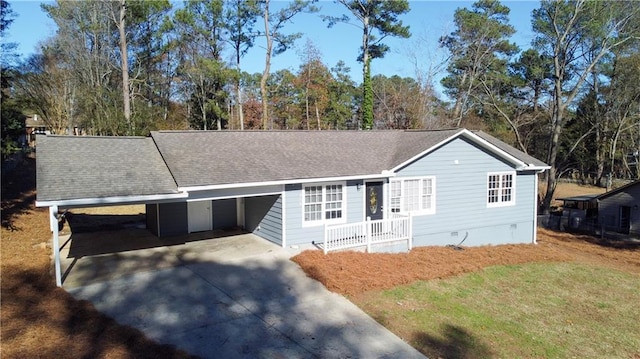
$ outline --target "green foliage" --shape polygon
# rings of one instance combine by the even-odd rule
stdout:
[[[515,28],[508,23],[508,17],[510,9],[496,0],[481,0],[473,3],[472,10],[464,8],[457,9],[454,15],[456,30],[449,35],[440,38],[440,46],[445,47],[452,55],[447,69],[449,73],[441,82],[447,94],[456,101],[453,111],[452,116],[459,127],[463,114],[471,108],[477,108],[479,104],[474,98],[483,94],[485,85],[491,87],[492,82],[505,82],[499,78],[506,76],[508,58],[518,52],[518,47],[507,39],[515,33]]]
[[[3,161],[9,155],[20,150],[20,137],[25,134],[24,123],[24,117],[12,91],[13,84],[16,73],[12,65],[15,57],[14,51],[16,44],[1,42],[0,74],[1,86],[0,91],[1,115],[0,113],[1,125],[0,131],[2,138],[1,153]],[[5,0],[0,0],[0,37],[4,38],[5,32],[14,20],[14,14],[9,3]]]
[[[381,58],[391,49],[381,41],[390,36],[405,38],[410,38],[409,26],[405,26],[398,17],[410,10],[408,0],[395,0],[391,1],[379,0],[339,0],[351,13],[358,21],[358,25],[363,31],[361,50],[358,60],[363,63],[363,101],[361,109],[362,116],[361,129],[373,129],[373,93],[371,88],[370,67],[371,59]],[[346,14],[339,17],[329,16],[323,16],[323,20],[328,21],[328,26],[332,28],[337,22],[350,23],[350,18]]]
[[[356,88],[349,75],[350,70],[343,61],[340,61],[331,69],[334,80],[329,85],[329,94],[330,98],[326,116],[326,121],[331,129],[346,129],[350,126],[355,114],[354,107],[355,106]]]
[[[370,64],[364,67],[366,70],[363,83],[363,91],[362,118],[361,129],[368,130],[373,129],[374,122],[373,103],[373,91],[371,78],[370,71]]]

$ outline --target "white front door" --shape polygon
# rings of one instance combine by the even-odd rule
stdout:
[[[212,220],[211,201],[197,201],[195,202],[188,202],[188,225],[189,233],[197,232],[206,231],[212,230]]]

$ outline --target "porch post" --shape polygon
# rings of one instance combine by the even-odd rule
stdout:
[[[367,253],[371,253],[371,219],[370,217],[366,217],[365,227],[365,231],[367,248]]]
[[[327,239],[328,235],[328,226],[325,222],[324,227],[324,231],[323,246],[324,254],[326,255],[328,252],[327,243],[328,243]]]
[[[409,237],[408,242],[408,248],[410,252],[412,249],[412,233],[413,235],[412,226],[412,216],[410,213],[408,216],[408,233]]]
[[[49,207],[50,227],[52,234],[52,247],[54,260],[54,264],[56,284],[58,287],[62,287],[61,276],[60,253],[59,241],[58,220],[57,216],[58,214],[58,205],[53,206]]]

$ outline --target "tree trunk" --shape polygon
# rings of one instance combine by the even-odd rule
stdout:
[[[237,107],[239,122],[241,132],[243,129],[244,131],[244,121],[243,110],[242,97],[242,93],[240,85],[240,81],[239,79],[236,85],[237,101]],[[238,65],[238,71],[240,70],[239,66],[239,62]]]
[[[369,40],[369,17],[364,15],[363,22],[363,37],[362,42],[363,54],[362,58],[363,64],[363,106],[362,111],[363,117],[361,129],[373,130],[373,93],[370,75],[370,65]]]
[[[128,64],[128,55],[125,23],[126,9],[126,0],[120,0],[120,13],[118,26],[120,41],[119,41],[121,57],[122,79],[123,106],[124,114],[128,132],[131,136],[134,134],[135,130],[132,125],[131,120],[131,109],[130,98]]]
[[[260,85],[261,94],[262,100],[262,112],[263,119],[262,124],[263,130],[268,130],[268,120],[269,116],[268,111],[268,96],[266,86],[267,81],[269,76],[273,41],[272,37],[270,33],[269,24],[269,6],[270,0],[265,0],[264,7],[264,14],[263,14],[265,30],[266,42],[265,67],[261,78]]]
[[[552,199],[557,185],[557,158],[560,136],[562,129],[562,117],[564,108],[564,104],[562,102],[562,95],[561,72],[559,68],[556,68],[556,75],[555,79],[553,100],[554,101],[552,119],[552,130],[547,161],[551,168],[548,170],[547,177],[547,187],[545,196],[543,200],[543,214],[549,214]]]

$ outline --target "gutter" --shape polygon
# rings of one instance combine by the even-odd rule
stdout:
[[[119,196],[96,198],[86,198],[62,200],[50,200],[40,201],[36,200],[36,207],[53,207],[51,206],[68,207],[97,206],[127,204],[133,204],[157,202],[179,199],[184,199],[188,197],[189,193],[187,191],[173,194],[151,195],[125,196]]]

